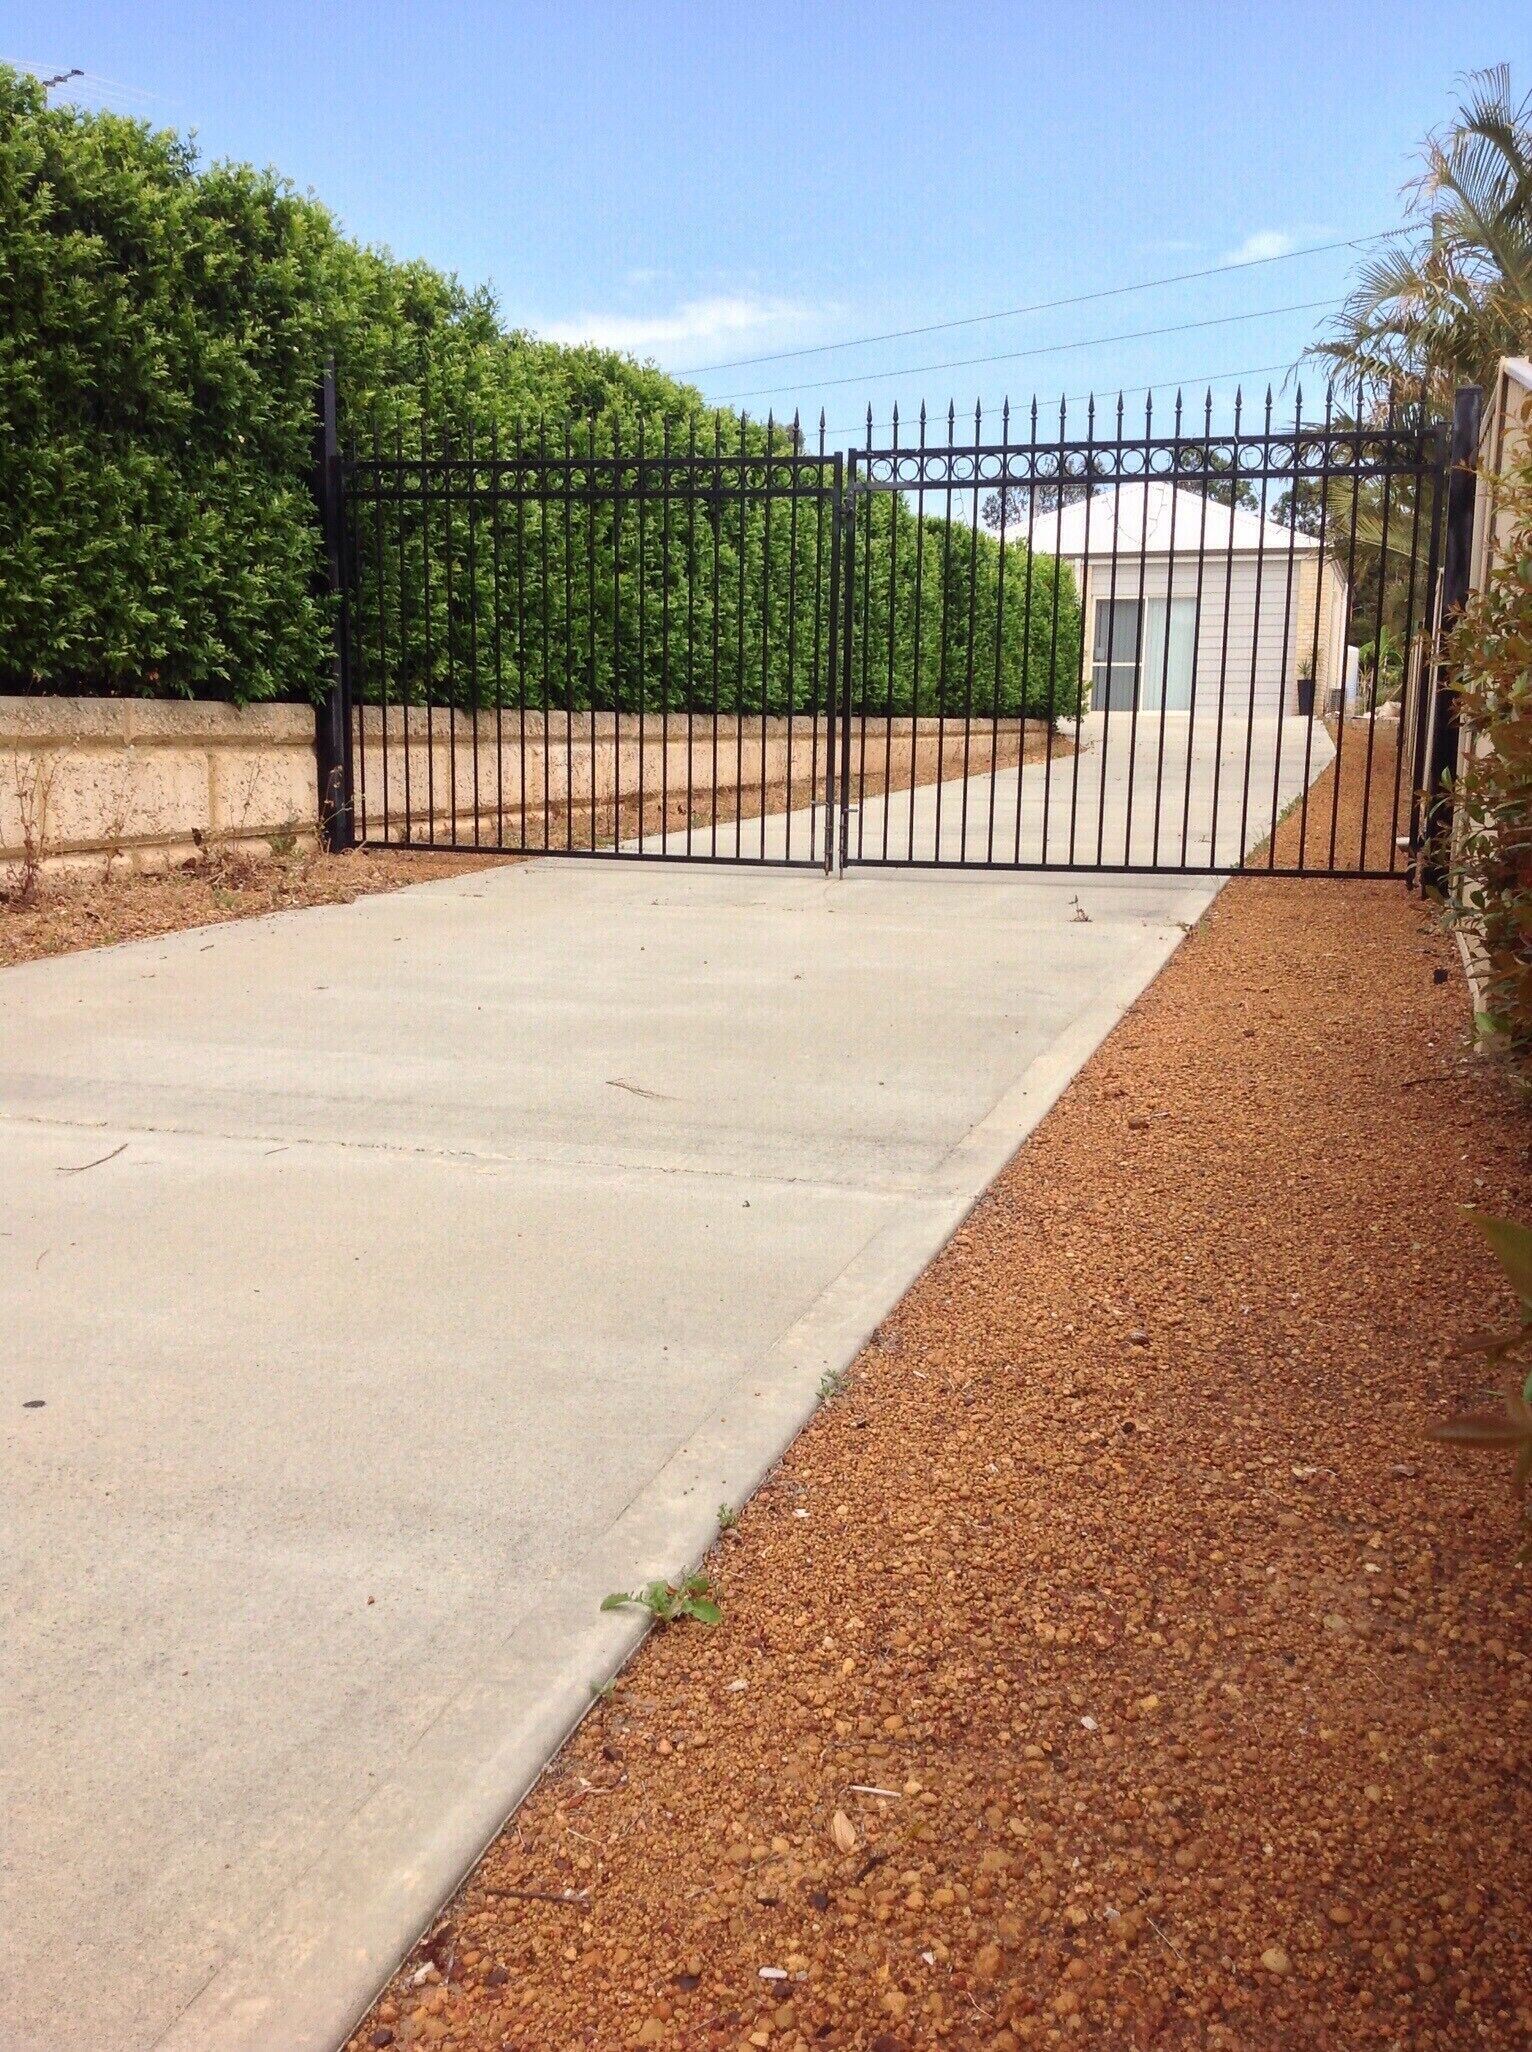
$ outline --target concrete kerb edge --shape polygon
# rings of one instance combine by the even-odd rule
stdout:
[[[850,1365],[887,1313],[951,1240],[1007,1162],[1177,950],[1185,933],[1161,928],[1129,957],[1126,996],[1100,998],[1087,1006],[947,1156],[949,1192],[910,1208],[875,1234],[815,1303],[734,1386],[728,1405],[751,1404],[745,1437],[724,1409],[704,1420],[612,1526],[502,1644],[482,1672],[442,1710],[393,1777],[365,1799],[242,1949],[216,1971],[157,2043],[163,2052],[265,2052],[278,2028],[287,2052],[335,2052],[365,2015],[392,1973],[455,1892],[592,1706],[595,1691],[623,1669],[647,1635],[644,1620],[598,1610],[605,1593],[651,1575],[672,1575],[701,1558],[716,1536],[716,1506],[752,1496],[818,1410],[820,1378]],[[1223,886],[1210,879],[1203,911]]]

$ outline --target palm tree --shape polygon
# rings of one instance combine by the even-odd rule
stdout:
[[[1532,95],[1514,102],[1508,64],[1467,75],[1456,118],[1425,141],[1421,174],[1406,187],[1411,223],[1366,262],[1332,332],[1308,352],[1327,365],[1339,384],[1359,389],[1365,404],[1379,405],[1390,390],[1433,411],[1448,411],[1457,385],[1490,382],[1500,356],[1525,354],[1532,346]]]

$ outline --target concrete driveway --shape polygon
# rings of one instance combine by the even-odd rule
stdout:
[[[602,1593],[688,1562],[810,1411],[821,1374],[848,1359],[1213,895],[1203,881],[814,874],[551,861],[0,972],[0,1134],[4,1639],[0,1683],[0,2044],[19,2052],[204,2047],[327,2052],[635,1637],[632,1623],[597,1610]]]

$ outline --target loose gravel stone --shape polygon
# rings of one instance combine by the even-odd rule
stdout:
[[[1527,1113],[1468,1045],[1468,1013],[1452,949],[1400,886],[1241,880],[1232,885],[883,1327],[715,1553],[724,1623],[655,1633],[573,1738],[451,1906],[460,1951],[419,2023],[418,1950],[388,1989],[399,2040],[481,2052],[766,2047],[772,2052],[1088,2046],[1261,2052],[1520,2047],[1532,2041],[1524,1914],[1532,1893],[1527,1601],[1503,1465],[1432,1446],[1425,1426],[1475,1398],[1483,1373],[1455,1352],[1459,1336],[1507,1315],[1493,1269],[1458,1207],[1532,1212]],[[497,1895],[504,1888],[589,1891],[578,1908]]]

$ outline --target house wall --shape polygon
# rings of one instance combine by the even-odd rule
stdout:
[[[1344,635],[1343,580],[1318,569],[1315,557],[1272,553],[1258,559],[1254,554],[1205,558],[1199,586],[1196,555],[1137,559],[1118,557],[1114,579],[1111,561],[1092,561],[1083,578],[1086,626],[1085,679],[1090,682],[1097,600],[1165,597],[1200,600],[1194,689],[1197,708],[1216,706],[1222,677],[1226,716],[1270,715],[1297,710],[1296,681],[1314,642],[1315,580],[1319,580],[1321,689],[1335,671],[1339,635]]]

